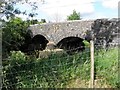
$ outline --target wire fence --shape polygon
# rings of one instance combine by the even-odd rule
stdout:
[[[97,87],[95,88],[102,87],[109,87],[107,88],[114,87],[119,87],[118,72],[118,47],[116,46],[112,46],[107,49],[102,48],[100,49],[93,48],[98,46],[92,45],[93,43],[89,47],[85,47],[85,50],[83,51],[71,53],[66,53],[67,51],[60,51],[59,53],[52,51],[48,54],[47,50],[46,52],[43,51],[46,57],[41,57],[43,58],[33,55],[27,55],[19,51],[13,51],[10,57],[6,59],[3,60],[2,75],[2,84],[3,82],[2,88],[5,89],[9,90],[21,88],[77,88],[75,87],[82,88],[87,88],[91,87],[92,88]],[[77,49],[68,50],[69,52],[71,51],[72,52]],[[43,53],[41,52],[41,50],[39,54]]]

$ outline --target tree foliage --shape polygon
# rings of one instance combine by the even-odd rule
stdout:
[[[1,1],[0,2],[0,20],[2,21],[2,25],[0,29],[2,32],[2,47],[3,55],[7,56],[5,55],[8,54],[10,51],[15,50],[20,50],[23,45],[24,47],[24,45],[28,47],[29,46],[25,45],[26,41],[28,43],[31,41],[27,39],[30,39],[30,35],[27,31],[28,26],[31,24],[37,24],[38,22],[38,20],[34,20],[33,17],[38,14],[34,11],[38,8],[36,4],[36,3],[33,2],[32,4],[29,0],[3,0]],[[18,3],[22,3],[22,4],[26,3],[30,5],[32,9],[32,11],[30,12],[24,11],[20,11],[19,8],[15,8],[14,6]],[[33,19],[31,20],[24,21],[20,18],[16,17],[17,14],[22,14],[27,15]],[[1,17],[7,17],[6,18],[6,19],[4,18],[4,21],[3,18]],[[24,1],[23,3],[20,1]],[[4,26],[3,24],[3,20],[4,22]]]
[[[80,20],[81,18],[80,17],[80,13],[78,13],[74,10],[73,9],[73,13],[68,16],[67,15],[67,20]]]
[[[0,2],[0,8],[1,6],[0,11],[1,18],[5,16],[7,20],[8,19],[15,17],[16,14],[21,14],[22,12],[18,9],[14,8],[14,5],[18,2],[22,0],[13,0],[5,1],[6,0]]]
[[[16,16],[18,14],[22,14],[28,16],[32,18],[37,15],[38,15],[36,12],[36,11],[38,7],[36,2],[31,2],[28,0],[7,0],[9,1],[5,0],[1,0],[3,1],[0,1],[0,17],[6,16],[5,17],[7,18],[5,19],[10,19],[12,16],[12,18]],[[27,3],[28,4],[31,6],[31,11],[30,9],[29,13],[25,10],[23,10],[23,11],[18,8],[13,7],[17,4],[17,3],[22,4],[22,5]],[[42,2],[44,2],[44,0],[39,1]]]
[[[3,26],[2,31],[2,42],[3,50],[3,54],[11,51],[12,50],[19,50],[21,46],[25,44],[25,37],[27,33],[27,29],[29,25],[28,24],[28,23],[24,21],[23,22],[21,18],[14,18],[10,19],[10,21],[6,22],[7,23]]]

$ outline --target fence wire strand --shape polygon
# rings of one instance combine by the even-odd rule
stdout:
[[[3,88],[9,89],[16,88],[29,88],[38,87],[43,88],[61,87],[65,87],[66,84],[71,80],[78,79],[78,78],[82,80],[83,79],[88,78],[89,81],[90,79],[90,49],[85,49],[84,51],[73,53],[71,55],[64,53],[60,55],[61,54],[52,53],[49,57],[45,58],[36,58],[36,60],[28,60],[22,62],[22,60],[12,60],[11,58],[5,59],[3,60],[3,64],[2,71],[3,69],[2,76]],[[104,73],[101,68],[101,72],[96,71],[96,70],[102,67],[97,64],[100,58],[102,59],[106,57],[107,57],[108,60],[110,58],[109,55],[106,55],[107,51],[109,51],[109,49],[107,50],[103,48],[95,50],[95,66],[98,65],[98,67],[96,68],[95,69],[95,77],[100,79],[100,78],[101,73]],[[115,50],[113,49],[118,47],[111,47],[110,50]],[[77,49],[80,49],[78,48],[74,48],[76,49],[71,49],[71,52]],[[86,86],[84,87],[88,87],[88,81],[86,81]],[[111,53],[111,56],[114,56],[115,53]],[[96,47],[97,47],[97,45],[93,45]],[[96,74],[100,74],[100,75],[98,75]],[[87,46],[86,48],[88,48]],[[69,49],[68,51],[70,51]],[[33,57],[31,58],[33,59]],[[109,69],[109,66],[108,67]]]
[[[56,79],[55,80],[60,82],[59,77],[56,77],[56,73],[57,74],[63,75],[61,74],[66,72],[64,71],[68,71],[71,69],[68,69],[72,66],[77,67],[78,65],[78,63],[80,63],[86,60],[83,59],[85,59],[89,60],[91,58],[87,57],[86,58],[82,57],[81,58],[79,57],[83,55],[81,54],[88,53],[90,52],[89,51],[83,52],[76,53],[76,56],[72,55],[66,54],[61,57],[62,56],[53,56],[56,55],[55,53],[51,54],[51,56],[46,59],[47,58],[42,58],[46,60],[45,61],[40,58],[38,58],[42,61],[34,61],[34,60],[30,62],[26,62],[22,63],[18,62],[17,61],[16,59],[14,63],[11,62],[13,62],[10,58],[6,60],[5,59],[2,61],[6,61],[2,64],[5,65],[2,69],[3,69],[3,88],[11,87],[15,85],[16,86],[21,83],[23,83],[23,81],[16,83],[16,82],[12,84],[13,83],[9,83],[11,82],[11,79],[13,82],[15,78],[16,79],[19,76],[23,74],[25,74],[25,78],[30,78],[31,74],[36,74],[37,72],[36,72],[37,70],[37,66],[39,67],[38,69],[40,69],[40,71],[39,72],[44,74],[43,75],[43,76],[47,77],[49,75],[45,75],[45,73],[47,73],[53,76],[54,78],[54,79],[48,80],[49,81],[55,81],[53,80]],[[17,68],[21,68],[22,66],[22,69],[24,65],[25,67],[23,68],[27,68],[28,64],[29,65],[28,69],[22,70],[18,70],[20,69],[14,70]],[[12,78],[9,80],[4,80],[10,77],[9,76],[13,77]],[[76,49],[72,49],[71,51],[72,51],[80,48],[74,48]],[[65,70],[63,71],[57,71],[60,69]],[[9,85],[7,85],[7,84],[8,81],[8,84],[11,84]],[[56,62],[55,64],[52,62]],[[44,63],[43,64],[43,65],[40,64]],[[48,71],[45,70],[49,69],[48,70]],[[71,50],[66,50],[69,51]],[[8,65],[6,64],[9,63]],[[77,59],[79,60],[76,60]],[[53,64],[55,65],[52,65]],[[65,82],[65,79],[64,80]],[[13,80],[12,79],[13,78]]]

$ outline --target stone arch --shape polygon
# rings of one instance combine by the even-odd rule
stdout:
[[[78,37],[70,36],[71,37],[66,37],[61,40],[57,43],[57,46],[58,48],[66,50],[68,53],[72,52],[81,51],[85,50],[85,44],[83,42],[84,39]]]
[[[51,40],[51,37],[48,35],[46,35],[48,34],[42,31],[41,31],[37,33],[33,32],[33,34],[32,38],[33,38],[38,35],[44,36],[49,42]]]
[[[34,50],[44,50],[46,47],[48,42],[49,42],[46,38],[46,37],[40,34],[35,35],[32,39],[32,42],[30,46],[31,49]]]

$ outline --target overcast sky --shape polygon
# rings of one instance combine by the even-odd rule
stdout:
[[[35,18],[40,19],[38,20],[42,19],[46,19],[48,21],[53,21],[53,22],[57,20],[58,21],[65,21],[68,15],[69,15],[74,11],[72,10],[77,10],[75,11],[80,12],[82,19],[88,19],[105,18],[117,18],[118,16],[118,4],[119,0],[43,0],[46,2],[42,3],[41,4],[41,0],[29,0],[29,2],[37,2],[38,8],[36,11],[38,14]],[[31,8],[28,4],[17,4],[16,7],[21,9],[22,10],[27,10],[28,12],[32,9]],[[18,15],[24,19],[28,18],[22,15]]]

